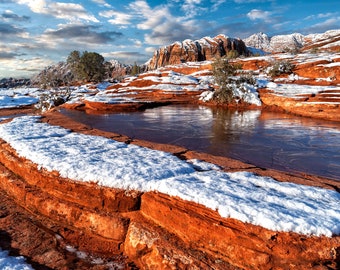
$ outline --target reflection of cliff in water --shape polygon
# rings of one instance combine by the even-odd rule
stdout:
[[[209,107],[176,105],[149,109],[143,112],[120,113],[101,115],[88,115],[84,112],[63,110],[64,114],[80,122],[98,129],[123,134],[133,138],[143,139],[160,143],[179,145],[191,150],[205,152],[210,154],[235,158],[258,166],[289,171],[299,171],[340,180],[340,123],[297,117],[280,113],[271,113],[258,110],[250,111],[232,111],[221,108],[214,109]]]

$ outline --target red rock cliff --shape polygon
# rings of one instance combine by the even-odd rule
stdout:
[[[213,38],[205,37],[199,40],[186,40],[182,42],[176,42],[170,45],[161,48],[155,51],[153,57],[149,60],[148,67],[149,70],[152,70],[162,66],[165,66],[171,64],[178,64],[182,62],[201,61],[210,60],[217,56],[222,56],[227,55],[229,51],[233,50],[237,51],[239,55],[249,55],[249,52],[244,42],[240,39],[230,38],[223,35],[219,35]]]

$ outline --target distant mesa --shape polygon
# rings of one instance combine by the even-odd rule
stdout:
[[[245,44],[241,39],[231,38],[221,34],[213,38],[209,37],[205,37],[198,40],[192,40],[188,39],[181,42],[176,42],[170,45],[161,48],[155,51],[153,57],[148,61],[146,65],[148,70],[153,70],[163,66],[170,65],[179,64],[183,62],[197,62],[209,60],[212,60],[217,57],[221,57],[228,54],[228,52],[232,51],[236,51],[238,55],[250,56],[250,52],[247,48]]]

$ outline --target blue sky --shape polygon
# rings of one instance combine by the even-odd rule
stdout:
[[[106,60],[115,59],[127,64],[144,63],[151,57],[155,49],[173,42],[188,39],[198,39],[205,36],[215,36],[221,33],[231,37],[245,38],[255,33],[263,32],[269,35],[286,34],[297,32],[304,34],[320,33],[333,29],[340,29],[340,12],[338,0],[303,1],[297,0],[290,1],[260,0],[170,0],[166,1],[148,0],[113,0],[88,0],[84,1],[62,0],[0,0],[0,77],[10,77],[31,76],[50,64],[65,60],[69,53],[74,50],[98,52],[104,56]]]

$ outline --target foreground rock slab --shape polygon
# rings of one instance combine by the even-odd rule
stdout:
[[[32,245],[26,252],[23,246],[15,245],[10,248],[17,248],[37,264],[60,270],[67,260],[63,251],[55,252],[59,237],[53,237],[54,233],[60,235],[62,240],[78,250],[90,252],[104,257],[113,256],[126,256],[127,260],[134,262],[124,266],[132,268],[136,265],[142,269],[338,269],[340,257],[340,236],[324,237],[305,236],[294,233],[276,232],[228,218],[221,218],[217,212],[202,206],[160,193],[150,192],[144,193],[99,187],[93,183],[81,183],[60,177],[58,173],[42,170],[28,160],[18,157],[15,151],[3,140],[0,145],[0,158],[1,162],[0,187],[7,201],[15,202],[24,209],[17,211],[29,213],[31,220],[38,220],[43,231],[47,232],[47,239],[52,242],[49,246],[57,258],[62,257],[60,265],[57,265],[57,260],[48,263],[44,251],[40,256],[35,256]],[[251,165],[220,158],[209,157],[180,148],[168,146],[169,151],[184,158],[200,158],[209,161],[215,161],[228,170],[245,169],[262,174],[275,175],[278,180],[289,180],[306,184],[312,183],[312,178],[288,175],[278,172],[262,170]],[[123,136],[117,134],[103,133],[70,121],[56,113],[51,113],[44,119],[51,124],[58,124],[78,132],[100,135],[146,146],[156,149],[167,149],[167,146],[138,141],[134,142]],[[316,182],[315,185],[339,190],[339,182],[326,180]],[[2,234],[9,235],[12,230],[1,221]],[[84,261],[72,265],[71,269],[84,269]],[[3,216],[8,216],[7,203],[5,203]],[[26,238],[25,245],[30,246],[29,242]]]

